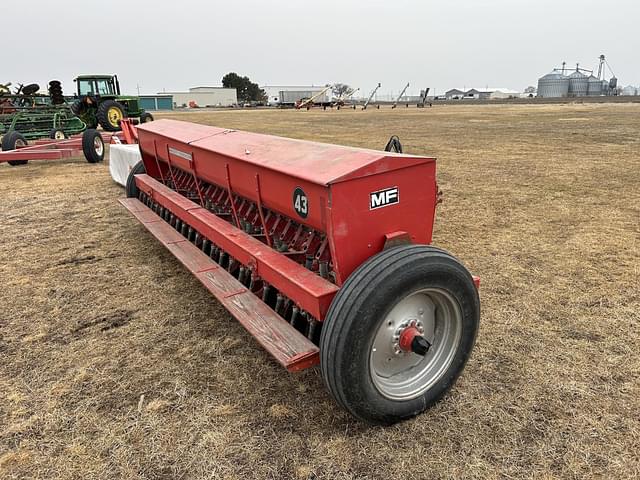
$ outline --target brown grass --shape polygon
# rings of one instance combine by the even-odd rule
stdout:
[[[435,243],[457,254],[482,280],[482,325],[476,349],[460,381],[444,401],[417,419],[389,428],[368,428],[338,410],[324,389],[317,370],[293,376],[280,369],[190,275],[115,202],[123,191],[110,180],[106,165],[90,165],[81,160],[33,163],[21,169],[0,165],[2,214],[0,235],[0,478],[128,479],[263,478],[283,479],[482,478],[630,478],[640,476],[640,138],[640,105],[601,105],[535,106],[444,106],[427,110],[202,112],[166,115],[215,125],[380,149],[390,134],[399,134],[407,152],[437,155],[445,201],[438,213]]]

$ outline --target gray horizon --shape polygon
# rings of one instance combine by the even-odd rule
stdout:
[[[637,62],[639,41],[633,41],[635,24],[640,15],[640,3],[629,0],[615,1],[615,9],[595,0],[561,2],[546,0],[510,2],[506,0],[460,1],[451,6],[440,2],[357,0],[349,2],[330,0],[320,3],[248,0],[238,3],[197,0],[184,0],[177,5],[141,0],[137,2],[115,0],[105,3],[62,0],[57,2],[31,1],[27,15],[21,2],[6,3],[2,9],[4,37],[19,45],[3,48],[1,83],[39,83],[43,90],[50,79],[62,80],[65,95],[74,92],[73,78],[80,74],[118,74],[124,93],[153,94],[164,91],[182,91],[200,85],[220,85],[223,74],[234,71],[261,85],[321,85],[342,82],[358,88],[364,96],[380,81],[382,95],[397,94],[409,82],[408,94],[417,94],[427,86],[436,95],[455,87],[503,87],[521,91],[564,61],[571,70],[578,61],[582,68],[594,69],[600,54],[605,54],[621,85],[640,85],[640,66]]]

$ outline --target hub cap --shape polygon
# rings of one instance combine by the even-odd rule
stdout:
[[[104,149],[104,145],[102,141],[101,137],[97,136],[94,139],[94,148],[97,155],[101,156],[103,153]]]
[[[439,380],[450,366],[461,339],[462,327],[462,315],[459,304],[449,293],[437,288],[428,288],[410,294],[399,301],[379,325],[371,348],[369,364],[371,377],[375,386],[384,397],[393,400],[410,400],[423,394]],[[408,328],[416,328],[431,345],[425,356],[402,350],[399,345],[401,333]]]
[[[64,132],[60,131],[56,131],[54,135],[54,138],[60,140],[64,139],[65,137]]]
[[[109,122],[115,127],[119,126],[119,121],[123,120],[123,115],[121,110],[117,107],[112,107],[108,110],[107,114]]]

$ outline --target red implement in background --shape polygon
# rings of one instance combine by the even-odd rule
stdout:
[[[109,141],[112,135],[111,133],[91,131],[87,130],[84,134],[75,135],[67,139],[58,140],[52,139],[47,139],[37,140],[28,145],[26,141],[22,141],[12,150],[0,151],[0,163],[8,162],[13,165],[20,165],[25,164],[30,160],[57,160],[67,158],[76,157],[85,154],[86,159],[91,163],[101,161],[104,155],[104,143]],[[92,134],[92,132],[96,132],[89,140],[87,133]],[[95,155],[91,153],[92,149]]]

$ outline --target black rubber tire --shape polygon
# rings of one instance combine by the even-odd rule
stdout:
[[[356,417],[372,424],[389,425],[419,414],[435,403],[451,388],[462,371],[472,351],[479,326],[480,310],[479,296],[471,276],[465,267],[449,253],[434,247],[422,245],[403,245],[383,251],[365,262],[346,281],[333,300],[321,331],[320,348],[322,375],[328,389],[339,405]],[[460,340],[450,365],[433,386],[422,395],[406,401],[396,401],[383,396],[375,386],[371,377],[369,358],[373,341],[380,324],[398,301],[414,291],[429,287],[442,289],[452,296],[459,305],[462,316],[462,328]]]
[[[21,92],[24,95],[29,96],[33,95],[39,91],[40,87],[38,84],[29,84],[24,86],[23,85]]]
[[[114,132],[122,130],[119,124],[117,126],[112,124],[109,119],[108,114],[109,110],[113,108],[119,109],[121,113],[121,118],[126,118],[127,116],[125,107],[120,103],[114,100],[106,100],[99,105],[96,113],[96,117],[99,125],[106,131]]]
[[[71,104],[70,108],[73,114],[77,116],[81,115],[86,109],[86,105],[80,100],[76,100]]]
[[[140,115],[139,119],[139,123],[142,124],[153,121],[154,120],[153,116],[149,113],[148,112],[144,112]]]
[[[96,129],[88,129],[83,133],[82,140],[82,147],[85,158],[88,163],[98,163],[104,160],[105,146],[101,135]],[[102,146],[99,152],[97,150],[94,141],[99,138],[99,141]]]
[[[131,170],[127,178],[125,189],[127,198],[138,198],[139,194],[139,190],[136,185],[135,180],[135,175],[147,173],[142,161],[139,161]]]
[[[24,145],[29,145],[26,139],[20,132],[14,131],[10,131],[2,137],[2,151],[8,151],[16,149],[16,143],[20,142],[24,142]],[[14,160],[6,162],[10,165],[13,166],[27,165],[28,160]]]
[[[59,128],[55,128],[50,131],[49,136],[50,139],[56,139],[61,133],[63,139],[67,138],[67,137],[63,130]]]

